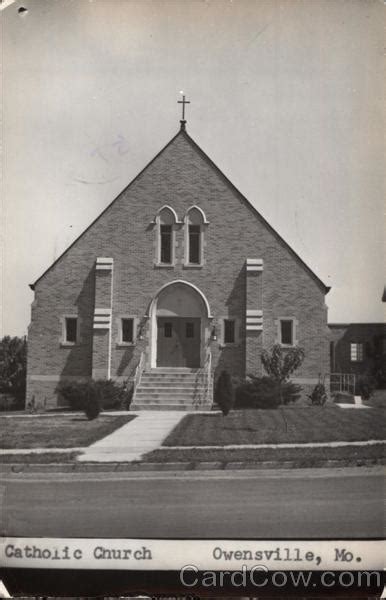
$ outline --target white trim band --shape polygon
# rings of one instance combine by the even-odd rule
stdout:
[[[99,270],[112,270],[113,268],[113,258],[98,257],[96,260],[96,269]]]
[[[93,324],[94,329],[110,329],[111,327],[112,316],[112,312],[111,308],[102,309],[97,307],[94,311],[94,315]]]
[[[246,331],[261,331],[263,328],[263,311],[260,309],[248,309],[246,312]]]
[[[247,271],[263,271],[263,259],[257,259],[247,258],[246,261],[246,267]]]

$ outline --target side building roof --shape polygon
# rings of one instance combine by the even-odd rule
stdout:
[[[113,200],[70,245],[43,273],[35,282],[28,286],[33,290],[37,284],[61,259],[78,241],[110,208],[124,192],[132,186],[137,180],[150,166],[174,141],[179,136],[183,136],[201,156],[216,172],[220,176],[239,198],[243,202],[252,210],[255,215],[265,226],[285,247],[297,261],[304,268],[323,291],[326,295],[331,288],[325,285],[322,281],[289,245],[265,219],[251,203],[236,187],[211,159],[198,145],[186,131],[183,126],[177,133],[153,158]]]

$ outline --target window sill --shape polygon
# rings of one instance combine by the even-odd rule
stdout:
[[[61,342],[60,345],[60,347],[66,348],[70,348],[78,345],[78,342]]]
[[[204,264],[202,263],[198,264],[194,264],[186,263],[188,264],[184,264],[183,267],[185,269],[200,269],[204,267]]]
[[[135,342],[117,342],[116,345],[116,347],[133,347],[135,346]]]
[[[154,266],[154,268],[168,269],[172,269],[175,267],[175,263],[165,264],[167,263],[155,263]]]

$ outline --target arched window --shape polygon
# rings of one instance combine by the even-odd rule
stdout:
[[[204,263],[204,243],[205,245],[204,234],[205,228],[208,223],[204,212],[198,206],[192,206],[187,212],[185,218],[185,266],[202,266]]]
[[[156,265],[161,266],[173,266],[175,263],[175,235],[176,225],[179,223],[177,214],[170,206],[164,206],[159,210],[155,220],[156,226]]]

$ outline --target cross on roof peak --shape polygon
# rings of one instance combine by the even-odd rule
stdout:
[[[182,94],[182,100],[179,100],[178,103],[181,104],[182,104],[182,119],[180,120],[181,128],[181,129],[185,129],[186,122],[185,117],[185,105],[190,103],[190,101],[186,101],[184,92],[181,91],[180,93]]]

